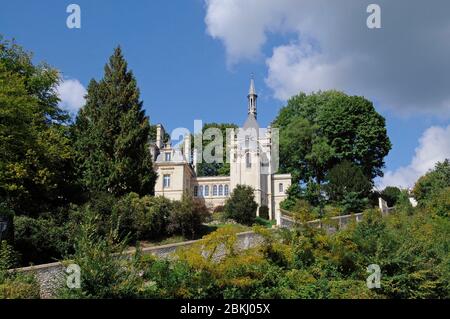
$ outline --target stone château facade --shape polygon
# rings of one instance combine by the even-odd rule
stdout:
[[[191,151],[191,135],[187,133],[180,149],[173,148],[171,143],[164,143],[165,130],[161,124],[157,125],[156,143],[152,146],[151,151],[153,155],[154,167],[158,175],[155,187],[155,195],[163,196],[175,200],[181,199],[183,193],[190,193],[195,197],[204,201],[208,208],[213,209],[218,206],[224,205],[226,199],[237,185],[242,184],[251,186],[255,193],[255,200],[259,206],[266,205],[269,209],[270,219],[276,219],[278,224],[280,220],[280,202],[287,197],[286,192],[291,183],[291,174],[276,174],[277,166],[275,162],[278,151],[278,145],[275,145],[275,131],[269,127],[261,130],[257,121],[257,110],[256,106],[257,98],[253,78],[250,84],[248,99],[248,116],[242,128],[231,130],[229,137],[230,144],[226,146],[229,152],[230,176],[219,176],[205,177],[197,176],[198,157],[197,150]]]

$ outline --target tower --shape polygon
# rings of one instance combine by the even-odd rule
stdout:
[[[248,116],[243,126],[237,130],[237,132],[231,136],[230,161],[230,185],[233,190],[237,185],[242,184],[253,187],[255,194],[255,201],[261,206],[261,178],[259,140],[259,132],[260,128],[256,118],[257,112],[256,105],[257,97],[253,77],[251,77],[249,92],[247,96],[248,100]]]
[[[253,74],[251,78],[249,92],[247,98],[248,96],[248,113],[249,115],[252,114],[256,120],[257,116],[257,106],[256,102],[257,100],[257,96],[254,83]]]

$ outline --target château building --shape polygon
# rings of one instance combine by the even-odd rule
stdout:
[[[207,207],[212,210],[217,206],[224,205],[225,201],[236,186],[240,184],[251,186],[254,190],[255,199],[259,207],[264,205],[268,207],[270,220],[275,218],[279,224],[280,202],[287,197],[286,192],[291,183],[291,174],[276,174],[277,167],[278,143],[276,131],[270,128],[261,129],[257,121],[257,97],[253,79],[251,79],[248,100],[248,113],[247,118],[242,127],[230,131],[227,148],[229,153],[230,171],[230,176],[197,176],[198,156],[196,149],[191,150],[191,134],[185,135],[181,148],[174,148],[170,142],[164,143],[165,130],[161,124],[157,125],[156,143],[151,147],[154,163],[154,167],[158,176],[155,187],[155,195],[177,200],[182,198],[183,193],[190,193],[195,197],[204,201]]]

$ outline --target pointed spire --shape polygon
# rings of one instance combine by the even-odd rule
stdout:
[[[248,98],[248,112],[249,116],[250,114],[254,115],[255,119],[256,119],[257,114],[257,110],[256,105],[257,96],[254,83],[253,73],[252,72],[251,78],[249,91]]]
[[[256,95],[256,92],[254,82],[254,76],[252,72],[251,77],[249,92],[249,95]]]

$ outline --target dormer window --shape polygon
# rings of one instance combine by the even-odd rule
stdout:
[[[171,153],[170,152],[166,152],[165,155],[165,160],[166,162],[170,162],[171,160]]]

